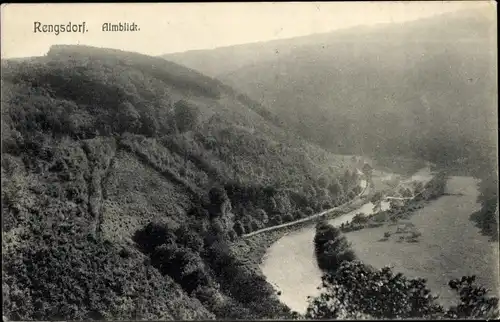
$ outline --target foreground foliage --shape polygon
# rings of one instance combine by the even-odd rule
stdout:
[[[364,318],[383,319],[421,318],[430,319],[471,318],[491,319],[497,318],[499,313],[498,298],[489,296],[487,288],[475,284],[475,276],[464,276],[460,279],[451,280],[448,285],[459,295],[459,304],[446,309],[438,303],[438,297],[434,296],[426,284],[426,280],[421,278],[409,278],[400,273],[395,273],[388,267],[376,269],[357,260],[355,255],[341,230],[324,222],[317,224],[314,244],[318,266],[325,272],[322,278],[322,292],[318,297],[310,298],[306,318],[319,319],[360,319]],[[429,187],[437,187],[437,192],[442,191],[442,180],[436,181]],[[431,191],[427,196],[437,196]]]
[[[374,269],[358,261],[344,261],[337,270],[326,273],[322,278],[323,294],[311,300],[305,317],[315,319],[342,319],[366,317],[380,319],[424,318],[428,319],[475,318],[489,319],[498,317],[498,298],[487,297],[487,289],[474,285],[474,277],[464,277],[460,280],[452,280],[449,285],[460,294],[460,304],[447,310],[437,303],[437,297],[432,295],[431,291],[426,285],[425,279],[418,278],[414,279],[405,277],[400,273],[395,274],[387,267],[380,270]]]

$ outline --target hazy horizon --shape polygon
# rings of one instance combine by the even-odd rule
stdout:
[[[356,27],[418,20],[441,14],[497,5],[490,1],[474,1],[424,2],[368,2],[346,3],[337,2],[295,3],[244,3],[120,4],[10,4],[2,6],[2,58],[18,58],[45,55],[52,45],[82,45],[131,51],[154,56],[158,55],[216,48],[286,39],[325,33]],[[35,34],[32,29],[34,20],[46,24],[66,24],[70,21],[76,24],[86,20],[89,31],[85,33]],[[139,32],[101,32],[101,24],[107,22],[115,23],[120,22],[134,22],[142,28]],[[105,16],[95,12],[108,12]]]

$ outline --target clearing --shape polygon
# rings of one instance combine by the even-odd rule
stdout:
[[[406,226],[401,224],[395,225],[388,224],[375,228],[368,228],[358,231],[350,232],[346,234],[354,250],[362,261],[377,268],[381,268],[388,265],[409,277],[422,277],[427,279],[428,285],[434,293],[440,296],[440,302],[447,306],[455,302],[457,297],[448,287],[449,280],[467,275],[476,275],[479,283],[491,289],[493,295],[499,294],[499,274],[498,270],[499,254],[498,243],[490,242],[488,237],[481,235],[479,231],[469,219],[470,215],[479,209],[480,205],[476,202],[478,194],[477,187],[477,180],[471,177],[456,177],[450,177],[447,186],[447,193],[454,194],[443,196],[415,212],[409,219],[404,221],[408,227],[408,233],[396,233],[397,229]],[[414,242],[402,241],[400,236],[408,236],[416,232]],[[383,237],[385,232],[390,232],[391,236],[384,241]]]

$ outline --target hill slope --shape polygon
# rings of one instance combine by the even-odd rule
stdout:
[[[444,164],[459,158],[472,158],[471,165],[478,161],[474,158],[479,154],[485,158],[494,157],[487,154],[496,149],[496,87],[496,17],[492,9],[474,11],[453,13],[405,23],[353,28],[330,33],[256,44],[242,45],[211,50],[164,55],[169,59],[216,77],[265,105],[303,136],[333,151],[348,153],[364,153],[381,156],[401,154],[411,157],[421,157]]]
[[[253,101],[215,80],[165,60],[127,52],[78,46],[53,46],[47,56],[21,61],[2,61],[2,157],[3,283],[4,315],[11,319],[186,319],[289,317],[289,310],[280,304],[271,288],[258,273],[240,263],[229,246],[241,234],[283,221],[289,221],[344,200],[355,194],[356,176],[344,160],[298,138],[276,125],[280,122]]]

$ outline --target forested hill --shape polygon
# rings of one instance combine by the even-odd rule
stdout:
[[[404,23],[383,24],[372,27],[358,27],[329,33],[269,42],[166,55],[164,57],[211,75],[240,90],[269,108],[303,136],[332,151],[366,153],[381,156],[405,155],[409,157],[421,157],[444,165],[458,159],[473,165],[478,163],[477,157],[495,159],[497,155],[490,155],[490,151],[496,151],[497,125],[497,72],[496,19],[494,7],[482,10],[461,11]]]
[[[345,201],[356,192],[356,175],[344,160],[298,138],[279,126],[279,121],[253,101],[215,80],[165,60],[133,53],[79,46],[54,46],[45,57],[2,61],[2,250],[4,263],[2,271],[4,314],[7,318],[25,320],[130,319],[288,318],[290,313],[279,302],[264,278],[237,260],[228,245],[242,234],[270,225],[293,220]]]

